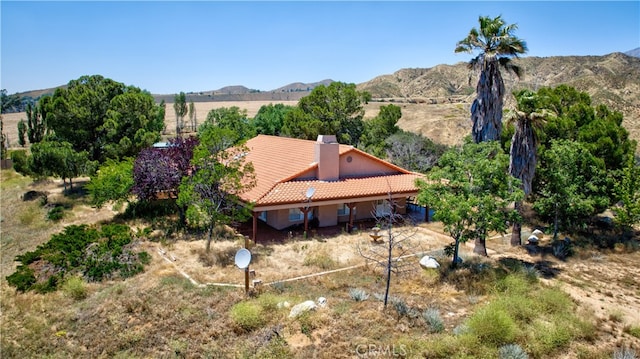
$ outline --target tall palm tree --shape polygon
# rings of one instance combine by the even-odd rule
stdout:
[[[517,28],[516,24],[507,25],[500,15],[494,18],[479,16],[480,29],[472,28],[466,38],[458,42],[455,49],[455,53],[464,52],[471,53],[475,50],[480,50],[479,54],[469,62],[469,68],[480,71],[476,92],[476,98],[471,106],[472,134],[473,140],[477,143],[485,141],[499,140],[502,128],[502,121],[503,99],[505,88],[500,69],[502,68],[513,73],[519,78],[522,73],[521,68],[514,64],[511,59],[527,52],[526,42],[514,36],[514,32]]]
[[[514,123],[515,132],[512,137],[510,148],[510,157],[509,172],[512,176],[521,180],[521,185],[526,197],[532,190],[532,184],[537,163],[537,159],[538,137],[536,132],[542,128],[545,118],[550,112],[545,109],[540,109],[537,102],[535,93],[529,90],[522,90],[514,93],[516,100],[516,109],[508,113],[508,121]],[[511,245],[516,246],[521,244],[521,221],[514,221],[511,240]],[[522,202],[518,200],[515,204],[515,208],[520,214],[522,210]]]

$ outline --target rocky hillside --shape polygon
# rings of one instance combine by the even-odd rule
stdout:
[[[534,90],[546,86],[554,87],[563,83],[590,94],[594,104],[604,104],[624,114],[624,124],[635,140],[640,139],[640,58],[626,55],[622,53],[614,53],[604,56],[527,57],[513,60],[524,69],[524,77],[519,79],[513,75],[503,74],[508,95],[515,90],[526,88]],[[358,85],[358,89],[369,91],[375,99],[405,103],[419,103],[439,106],[446,104],[468,105],[474,100],[477,75],[468,68],[466,63],[462,62],[455,65],[440,65],[430,68],[402,69],[390,75],[383,75]],[[507,107],[512,106],[512,96],[508,96],[505,102]]]

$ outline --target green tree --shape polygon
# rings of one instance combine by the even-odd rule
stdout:
[[[553,115],[547,116],[543,129],[540,133],[540,149],[546,149],[550,148],[552,141],[561,139],[578,142],[594,156],[602,161],[607,173],[606,189],[611,203],[617,202],[614,186],[615,183],[620,181],[628,160],[634,156],[637,143],[630,139],[628,131],[622,126],[623,117],[621,113],[609,110],[604,104],[593,108],[589,95],[566,85],[561,85],[555,88],[541,88],[536,95],[536,105],[537,111],[548,109]],[[539,168],[547,167],[545,161],[541,158]],[[538,186],[536,177],[533,184],[534,190]]]
[[[197,123],[197,114],[194,102],[190,100],[189,105],[188,113],[191,129],[192,133],[193,132],[197,131],[198,124]]]
[[[27,131],[29,142],[33,144],[41,141],[44,139],[46,132],[46,127],[47,107],[51,97],[43,97],[37,105],[27,104],[26,110],[28,130]]]
[[[67,87],[56,89],[48,106],[47,122],[50,129],[54,131],[57,139],[71,143],[75,152],[87,151],[91,160],[104,161],[112,156],[134,156],[130,151],[149,145],[137,142],[141,139],[153,143],[152,138],[158,138],[163,127],[164,108],[153,104],[153,97],[149,93],[132,86],[128,86],[98,75],[80,77],[79,79],[70,81]],[[119,151],[109,147],[121,143],[125,145],[126,151]],[[113,121],[122,121],[128,125],[121,126]]]
[[[22,120],[18,122],[17,126],[18,130],[18,142],[21,147],[24,147],[26,144],[26,140],[25,136],[27,131],[27,125],[23,118]]]
[[[314,140],[321,134],[335,134],[340,143],[357,146],[362,135],[364,125],[362,120],[364,115],[363,104],[371,99],[370,93],[357,91],[355,84],[348,84],[340,82],[334,82],[327,86],[321,85],[314,88],[310,94],[300,99],[296,108],[288,113],[285,118],[282,130],[284,136]]]
[[[509,159],[496,140],[477,144],[467,143],[463,147],[449,150],[440,159],[437,166],[428,175],[428,181],[417,180],[420,191],[417,199],[420,204],[427,205],[434,210],[434,220],[443,222],[444,229],[455,240],[451,247],[453,256],[453,266],[457,266],[458,258],[459,244],[472,239],[476,241],[474,252],[486,256],[486,239],[490,232],[506,232],[507,222],[518,218],[517,212],[509,207],[511,203],[522,199],[523,195],[519,181],[508,174]]]
[[[618,205],[613,207],[613,211],[615,215],[614,221],[617,226],[624,231],[630,231],[634,225],[640,223],[640,166],[630,158],[627,163],[627,166],[624,168],[623,175],[620,181],[616,183],[615,190],[619,201]]]
[[[106,202],[114,201],[117,206],[124,202],[129,202],[129,198],[133,184],[133,158],[126,158],[120,161],[109,159],[99,167],[98,171],[93,175],[86,187],[91,197],[91,202],[100,209]]]
[[[261,106],[256,115],[250,122],[257,134],[280,136],[284,122],[284,120],[288,112],[292,111],[295,107],[286,105],[280,103],[278,104],[270,104]]]
[[[181,133],[184,126],[183,120],[185,115],[186,115],[188,110],[186,100],[186,96],[184,92],[179,92],[181,93],[175,95],[174,99],[174,103],[173,105],[176,117],[176,136],[180,136]]]
[[[479,16],[479,29],[473,27],[466,38],[458,42],[455,49],[456,53],[462,52],[473,53],[476,49],[481,52],[469,62],[469,67],[480,72],[479,78],[476,89],[476,97],[471,106],[472,136],[475,143],[484,141],[499,140],[502,129],[503,100],[505,89],[500,68],[512,72],[520,78],[521,69],[510,60],[528,52],[526,42],[516,37],[514,33],[517,28],[516,24],[506,24],[500,15],[494,18]]]
[[[126,92],[111,99],[111,105],[107,111],[104,123],[98,129],[102,134],[104,146],[102,150],[107,158],[117,159],[136,156],[142,149],[150,146],[160,140],[160,134],[164,126],[164,110],[156,105],[152,97],[136,88],[128,88]]]
[[[4,133],[3,128],[3,121],[2,114],[0,114],[0,160],[3,160],[7,158],[8,150],[8,142],[7,135]]]
[[[510,155],[509,172],[513,177],[518,178],[521,182],[524,195],[527,196],[532,192],[532,186],[537,163],[537,155],[539,142],[536,131],[540,131],[543,126],[543,122],[548,112],[546,110],[538,111],[536,94],[528,90],[522,90],[515,93],[516,103],[516,108],[512,111],[508,113],[509,121],[514,123],[514,131],[510,146]],[[515,221],[512,230],[511,245],[516,246],[521,244],[521,221]],[[519,201],[515,203],[515,209],[520,213],[522,208],[522,202]]]
[[[15,112],[20,106],[21,102],[20,98],[18,94],[8,95],[6,89],[0,89],[0,114],[11,112]]]
[[[364,129],[361,137],[359,146],[365,151],[375,156],[382,158],[386,157],[386,152],[389,147],[386,139],[398,132],[400,129],[397,125],[398,120],[402,117],[401,107],[391,104],[386,106],[381,106],[378,115],[372,119],[364,122]]]
[[[256,185],[252,163],[246,163],[243,154],[247,149],[240,145],[236,145],[236,135],[230,129],[211,126],[200,134],[200,143],[194,150],[192,163],[195,169],[190,176],[183,177],[179,190],[177,205],[187,207],[187,218],[192,225],[207,228],[207,239],[206,250],[210,251],[210,245],[213,238],[213,231],[217,226],[231,224],[245,220],[251,216],[250,206],[241,201],[240,194]]]
[[[236,106],[228,107],[224,107],[210,110],[205,121],[199,129],[199,133],[203,133],[209,131],[212,127],[216,127],[229,130],[235,134],[235,143],[252,138],[255,134],[254,128],[249,123],[246,110],[241,110]]]
[[[554,224],[554,239],[557,239],[558,230],[574,230],[586,227],[586,219],[606,209],[610,203],[607,193],[607,176],[604,161],[594,156],[580,143],[568,140],[552,140],[549,148],[540,152],[540,159],[545,165],[539,168],[538,185],[535,202],[533,207],[543,220]]]
[[[73,190],[73,178],[92,173],[96,164],[89,160],[87,151],[76,152],[70,143],[45,140],[31,145],[31,155],[29,158],[29,170],[37,177],[46,177],[50,176],[59,177],[63,180],[65,191],[67,188],[67,179],[69,182],[69,188]]]

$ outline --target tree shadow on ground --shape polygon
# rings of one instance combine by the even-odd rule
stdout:
[[[546,279],[551,279],[556,277],[560,274],[561,270],[551,261],[543,259],[532,261],[528,261],[517,258],[509,257],[500,258],[498,262],[508,269],[515,270],[521,268],[528,268],[535,269],[540,275],[542,277]]]

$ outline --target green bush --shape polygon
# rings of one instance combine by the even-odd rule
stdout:
[[[497,347],[503,345],[508,344],[513,342],[516,336],[517,327],[515,322],[505,311],[494,306],[487,306],[480,309],[470,317],[467,323],[471,332],[480,338],[481,342],[492,345]]]
[[[284,296],[278,295],[271,293],[262,293],[257,299],[258,303],[264,311],[268,312],[272,312],[278,310],[278,303],[282,303],[286,301],[290,301],[292,300]]]
[[[35,273],[31,268],[24,264],[18,266],[14,273],[6,277],[9,285],[14,286],[19,292],[24,292],[30,289],[36,282]]]
[[[262,307],[256,303],[249,301],[244,301],[236,304],[231,308],[230,315],[233,322],[236,326],[245,331],[251,331],[261,327],[266,323],[262,314]]]
[[[65,294],[71,298],[77,300],[81,300],[86,298],[88,294],[88,290],[86,284],[81,277],[77,276],[72,276],[67,279],[62,286],[62,289]]]
[[[496,289],[499,293],[512,294],[527,294],[531,289],[531,282],[528,278],[523,275],[509,275],[497,281],[496,285]]]
[[[540,357],[547,356],[564,348],[570,343],[574,336],[573,331],[570,327],[561,321],[555,322],[551,322],[544,320],[536,320],[530,328],[530,335],[534,340],[529,341],[527,344],[530,349],[530,351],[534,357]]]
[[[541,288],[532,296],[531,301],[537,303],[541,311],[549,314],[564,313],[571,310],[573,307],[573,303],[570,296],[559,288],[550,287],[548,288]]]
[[[48,211],[47,215],[47,219],[56,222],[60,220],[64,217],[64,207],[59,205],[56,205]]]
[[[64,228],[63,232],[53,235],[49,241],[37,247],[35,251],[25,253],[16,257],[16,260],[21,262],[15,273],[7,277],[9,283],[22,291],[33,289],[39,292],[49,292],[58,288],[66,274],[80,273],[90,280],[97,281],[118,276],[125,278],[136,274],[142,271],[144,265],[150,263],[150,257],[146,252],[136,253],[131,250],[133,235],[129,227],[124,225],[111,224],[100,227],[90,227],[86,225],[73,225]],[[48,277],[46,281],[36,283],[35,274],[28,266],[35,261],[43,261],[49,268],[53,268],[54,274]]]
[[[522,324],[527,324],[540,315],[538,303],[530,298],[532,297],[523,294],[513,295],[505,295],[503,294],[491,302],[490,306],[493,308],[500,308],[510,315],[509,316]]]
[[[630,335],[640,339],[640,326],[627,326],[624,328],[624,332],[628,333]]]
[[[27,155],[26,150],[17,150],[11,152],[11,158],[13,163],[13,167],[15,171],[25,176],[29,176],[32,174],[29,168],[28,159]]]

